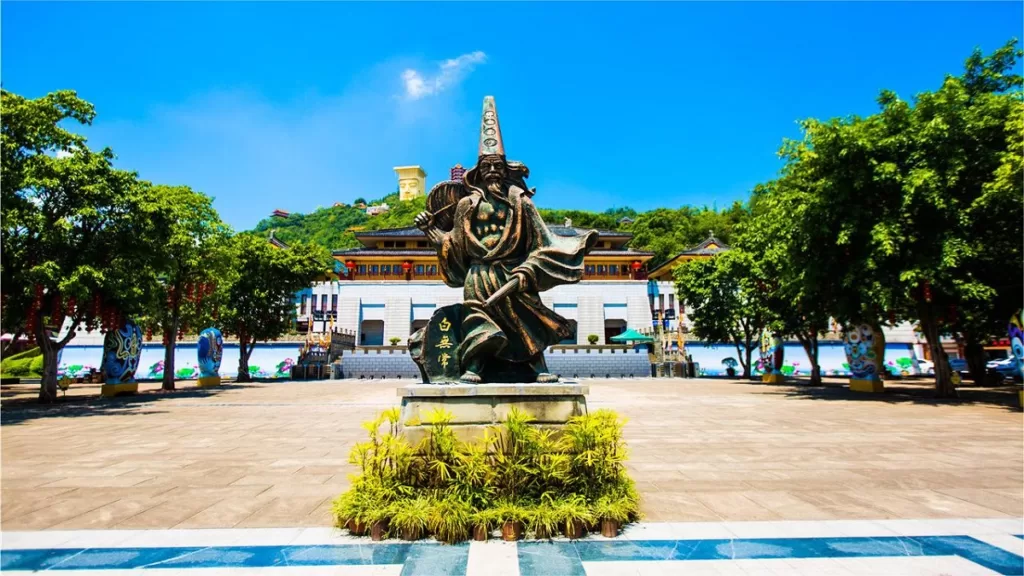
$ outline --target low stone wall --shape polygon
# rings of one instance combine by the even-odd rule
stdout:
[[[576,348],[547,351],[545,357],[549,370],[563,378],[608,377],[622,378],[647,377],[651,376],[650,361],[647,353],[634,350],[610,349],[603,348],[593,349]]]
[[[386,348],[367,349],[363,348],[352,351],[346,351],[342,357],[342,378],[371,379],[396,378],[421,380],[420,372],[415,363],[411,358],[407,349]]]
[[[651,373],[649,358],[646,352],[617,349],[578,349],[558,349],[546,352],[545,356],[549,370],[563,378],[604,377],[626,378],[631,377],[649,377]],[[398,378],[410,378],[419,381],[422,376],[407,350],[393,349],[358,349],[353,352],[346,352],[342,358],[342,376],[346,378],[367,379]]]

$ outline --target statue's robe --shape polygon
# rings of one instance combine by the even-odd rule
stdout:
[[[459,364],[465,369],[469,360],[498,358],[511,362],[534,362],[546,348],[563,340],[570,334],[567,321],[543,304],[538,293],[562,284],[576,283],[582,279],[584,270],[583,257],[598,239],[595,230],[573,237],[557,236],[549,230],[524,190],[516,186],[510,186],[506,200],[510,208],[505,216],[500,240],[491,248],[487,248],[474,232],[475,215],[483,196],[474,192],[458,202],[454,218],[455,226],[444,238],[439,254],[440,269],[447,286],[464,287],[464,304],[467,308],[463,328],[464,338],[459,351]],[[482,304],[512,278],[519,273],[527,284],[525,288],[512,293],[487,309]]]

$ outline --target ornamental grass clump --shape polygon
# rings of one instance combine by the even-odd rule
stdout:
[[[451,415],[440,410],[429,418],[429,434],[414,447],[399,433],[400,410],[394,407],[364,425],[369,439],[353,446],[349,461],[359,467],[349,490],[334,500],[333,511],[336,524],[359,536],[369,531],[376,540],[390,535],[412,540],[431,535],[441,542],[454,543],[467,539],[484,540],[498,527],[507,541],[522,538],[526,532],[540,539],[562,534],[575,539],[600,525],[603,533],[615,535],[623,524],[639,519],[639,495],[625,468],[627,449],[622,437],[624,423],[614,412],[605,409],[571,419],[561,431],[539,428],[525,412],[512,408],[504,422],[487,430],[484,441],[471,444],[459,441],[450,425]]]

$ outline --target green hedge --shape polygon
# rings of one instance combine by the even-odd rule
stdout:
[[[31,378],[36,377],[41,377],[43,366],[43,359],[40,347],[36,347],[5,358],[0,364],[0,373],[5,377]]]

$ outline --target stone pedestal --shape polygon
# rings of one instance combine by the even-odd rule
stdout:
[[[452,414],[450,425],[459,439],[470,442],[483,440],[486,428],[503,423],[511,408],[515,407],[534,418],[533,423],[544,428],[561,428],[571,417],[587,414],[586,397],[590,387],[573,382],[562,382],[547,384],[456,384],[450,385],[416,384],[397,389],[397,393],[402,399],[401,429],[408,441],[414,445],[429,435],[431,418],[435,410],[440,409]]]
[[[128,382],[124,383],[114,384],[106,383],[101,386],[101,397],[112,397],[120,395],[132,394],[136,394],[138,390],[138,382]]]
[[[198,387],[203,388],[216,387],[221,385],[222,381],[221,376],[202,376],[197,380]]]

